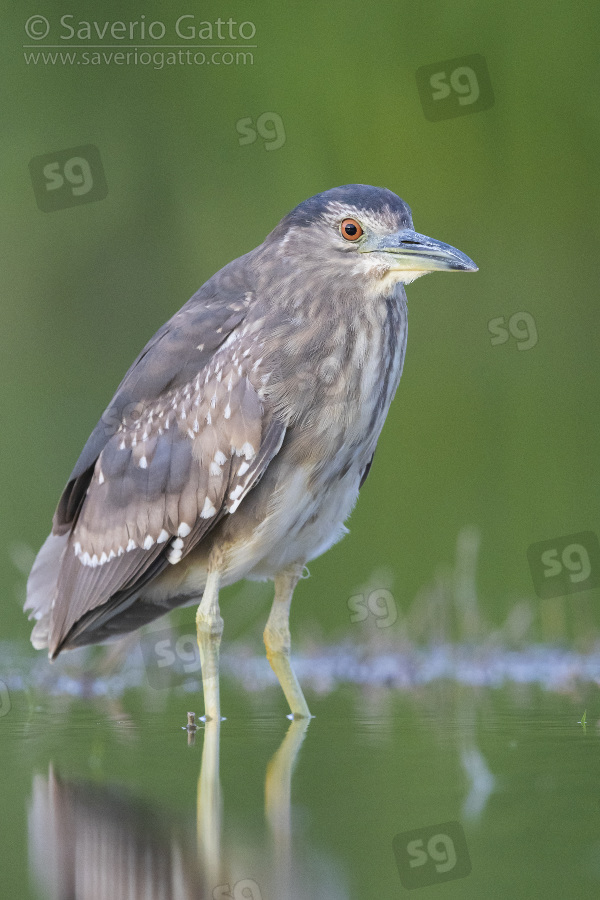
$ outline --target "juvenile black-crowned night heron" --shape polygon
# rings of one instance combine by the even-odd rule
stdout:
[[[244,578],[275,581],[274,601],[264,634],[268,657],[295,717],[310,713],[290,663],[289,612],[293,591],[306,563],[326,551],[346,533],[344,525],[369,470],[378,439],[402,372],[407,336],[406,284],[434,270],[476,271],[475,263],[454,247],[414,232],[410,208],[390,190],[351,184],[318,194],[292,210],[257,248],[223,267],[155,334],[132,365],[85,446],[59,502],[51,531],[32,568],[25,607],[37,621],[31,637],[35,648],[48,648],[51,659],[65,649],[93,643],[137,628],[177,606],[200,600],[197,617],[206,717],[219,718],[218,657],[223,624],[218,605],[219,588]]]

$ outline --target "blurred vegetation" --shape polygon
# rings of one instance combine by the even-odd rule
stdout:
[[[291,207],[318,191],[350,181],[386,185],[410,203],[417,230],[457,245],[479,264],[478,275],[423,278],[409,288],[410,329],[404,376],[380,442],[373,470],[350,522],[351,536],[311,566],[312,578],[300,585],[291,619],[295,628],[317,622],[326,634],[351,628],[347,600],[382,568],[393,574],[387,583],[402,611],[453,562],[457,536],[468,525],[481,533],[477,590],[485,618],[499,626],[521,599],[537,608],[525,552],[532,542],[598,528],[598,353],[598,119],[593,86],[597,82],[600,8],[588,5],[480,5],[470,0],[449,4],[381,2],[271,7],[232,0],[228,5],[206,2],[200,11],[145,2],[145,18],[172,24],[179,15],[254,21],[256,32],[253,66],[27,66],[23,59],[24,21],[40,11],[28,2],[5,9],[3,32],[2,265],[0,273],[4,320],[0,336],[3,417],[2,634],[28,636],[29,626],[20,610],[23,570],[48,531],[55,503],[81,448],[132,359],[150,336],[220,266],[257,245]],[[33,157],[90,143],[100,148],[109,194],[100,201],[45,214],[37,207],[27,165]],[[486,57],[496,99],[490,110],[431,123],[424,116],[414,78],[418,67],[474,53]],[[532,315],[539,340],[521,353],[514,338],[494,347],[488,321],[520,312]],[[241,146],[236,122],[275,112],[286,127],[283,147],[266,152],[264,138]],[[109,4],[45,4],[44,14],[55,24],[66,11],[83,20],[137,19],[141,10]],[[597,621],[597,590],[554,601],[565,621],[562,635]],[[226,623],[229,600],[246,596],[233,587],[222,601]],[[266,612],[270,589],[262,585],[259,598]]]

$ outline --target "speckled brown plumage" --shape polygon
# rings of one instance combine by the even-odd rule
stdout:
[[[176,606],[202,596],[211,551],[219,546],[223,585],[244,578],[271,578],[291,565],[302,564],[323,552],[345,533],[343,524],[357,498],[401,374],[406,343],[407,311],[403,284],[434,268],[475,268],[459,251],[444,250],[444,265],[430,262],[444,245],[434,241],[420,250],[424,269],[415,268],[417,235],[412,229],[410,210],[397,196],[384,189],[353,185],[320,194],[291,211],[257,249],[230,263],[206,283],[151,339],[126,375],[83,450],[58,505],[51,534],[39,554],[29,580],[27,606],[37,620],[31,640],[54,656],[61,650],[131,630]],[[349,215],[360,221],[371,243],[353,244],[340,236],[340,221]],[[396,250],[388,247],[391,234],[414,267],[394,268]]]

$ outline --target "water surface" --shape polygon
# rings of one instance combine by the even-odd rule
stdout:
[[[429,897],[594,897],[600,888],[600,729],[594,656],[587,658],[583,676],[570,656],[569,673],[560,683],[546,684],[539,673],[561,668],[559,651],[539,648],[521,654],[516,672],[538,672],[538,678],[495,677],[496,686],[480,683],[472,652],[465,668],[465,648],[421,651],[421,670],[447,660],[440,673],[400,687],[391,674],[368,678],[369,663],[364,661],[359,684],[322,678],[334,651],[313,658],[315,678],[306,695],[315,717],[309,722],[289,722],[282,698],[267,677],[250,692],[232,675],[239,661],[225,655],[222,700],[225,722],[200,724],[195,734],[184,730],[187,710],[201,711],[200,696],[189,682],[163,691],[150,688],[132,662],[123,673],[102,680],[58,673],[48,692],[31,683],[36,664],[15,652],[6,673],[11,709],[0,719],[4,813],[0,820],[3,896],[63,898],[178,897],[266,900],[400,897],[406,895]],[[497,653],[495,672],[502,666],[510,673],[516,659]],[[459,660],[463,678],[451,677],[448,660]],[[245,664],[261,671],[259,661],[248,657]]]

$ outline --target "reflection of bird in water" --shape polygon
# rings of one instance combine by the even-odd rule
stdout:
[[[163,811],[159,813],[150,806],[133,799],[120,789],[91,782],[66,780],[55,774],[51,765],[48,777],[34,776],[29,818],[30,868],[42,896],[58,900],[117,900],[127,897],[196,897],[199,878],[197,860],[184,853],[181,834],[171,833]]]
[[[457,249],[414,232],[409,206],[389,190],[351,184],[314,196],[289,213],[259,247],[221,269],[156,333],[133,364],[85,446],[58,505],[51,533],[32,568],[26,606],[37,620],[31,641],[54,657],[61,651],[134,630],[172,608],[201,598],[197,619],[207,717],[219,718],[218,653],[223,626],[218,603],[219,588],[243,578],[274,581],[275,597],[264,635],[268,657],[296,717],[310,713],[290,663],[289,611],[292,595],[306,562],[323,553],[345,534],[344,523],[369,472],[375,448],[402,371],[408,327],[404,285],[429,272],[439,270],[475,271],[476,265]]]
[[[290,803],[292,770],[308,724],[306,719],[291,722],[284,740],[268,765],[265,790],[266,815],[271,835],[264,846],[258,844],[253,824],[246,839],[240,823],[249,821],[228,815],[228,826],[222,835],[222,803],[219,779],[219,721],[206,723],[197,798],[197,845],[193,845],[193,830],[163,809],[141,801],[117,787],[59,777],[50,765],[48,777],[35,775],[29,813],[29,854],[32,874],[42,896],[54,900],[140,900],[159,898],[186,900],[264,900],[275,896],[281,900],[307,900],[322,896],[332,900],[347,900],[349,894],[338,866],[315,847],[305,847],[302,838],[296,837],[293,842]]]

